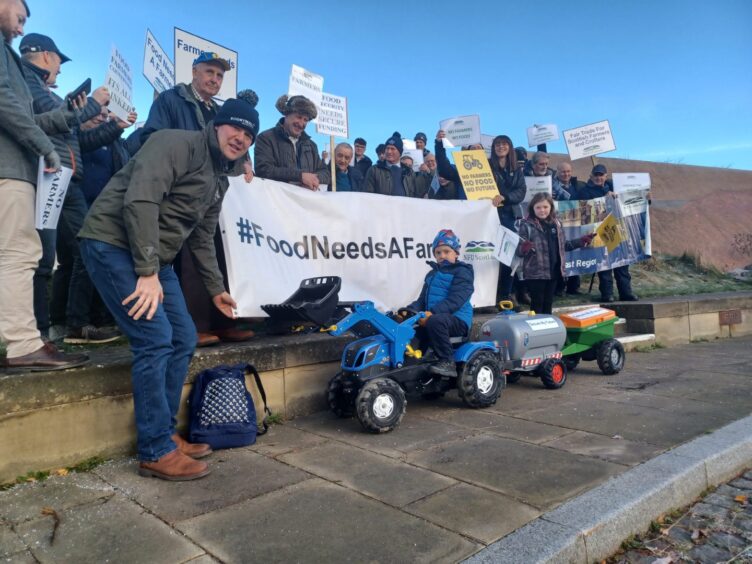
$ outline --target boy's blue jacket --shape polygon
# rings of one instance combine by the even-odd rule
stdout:
[[[464,322],[469,329],[472,323],[472,307],[470,303],[470,299],[474,291],[474,273],[472,265],[458,260],[453,264],[439,266],[435,261],[426,261],[431,267],[431,271],[426,275],[421,292],[417,300],[406,307],[415,311],[429,311],[434,314],[443,313],[452,314]]]

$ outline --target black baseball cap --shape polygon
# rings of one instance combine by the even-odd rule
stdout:
[[[601,164],[596,164],[592,169],[591,173],[592,175],[601,174],[607,174],[607,169],[605,165]]]
[[[24,54],[32,52],[55,52],[60,58],[62,64],[72,60],[59,50],[54,42],[50,37],[36,33],[31,33],[24,36],[19,46],[20,53]]]

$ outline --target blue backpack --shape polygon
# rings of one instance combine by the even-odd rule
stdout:
[[[250,364],[239,364],[232,366],[222,365],[204,370],[198,374],[194,382],[190,397],[189,441],[193,443],[207,443],[214,449],[232,448],[250,445],[255,443],[257,435],[263,435],[268,429],[267,417],[272,414],[266,404],[266,394],[257,370]],[[255,405],[245,383],[245,374],[253,374],[264,405],[263,429],[259,431],[257,423]]]

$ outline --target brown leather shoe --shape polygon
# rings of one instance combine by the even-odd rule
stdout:
[[[214,334],[208,333],[203,333],[199,332],[196,347],[204,347],[209,346],[220,343],[220,338]]]
[[[89,358],[87,354],[81,353],[71,354],[60,352],[51,342],[46,342],[41,348],[29,354],[23,356],[11,358],[5,358],[2,365],[8,368],[28,368],[34,371],[38,371],[61,370],[80,366],[88,362]]]
[[[176,433],[171,438],[181,452],[186,455],[194,459],[199,459],[208,456],[213,452],[210,445],[203,443],[191,443],[185,440],[183,437]]]
[[[205,462],[197,461],[182,453],[179,448],[152,462],[140,462],[138,471],[141,476],[148,477],[154,477],[169,481],[187,481],[201,478],[209,474],[210,470]]]
[[[249,340],[255,336],[255,332],[251,330],[246,330],[234,328],[230,328],[222,330],[216,331],[214,333],[221,341],[228,342],[241,342]]]

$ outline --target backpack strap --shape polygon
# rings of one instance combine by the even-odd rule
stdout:
[[[272,411],[268,408],[265,390],[260,377],[256,369],[252,364],[248,363],[244,368],[246,373],[253,375],[259,391],[262,400],[264,405],[264,416],[262,422],[263,431],[261,428],[257,432],[258,436],[264,435],[268,430],[269,426],[268,421],[268,417],[272,415]]]

